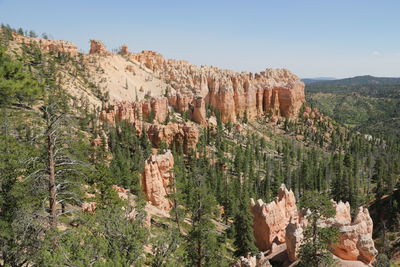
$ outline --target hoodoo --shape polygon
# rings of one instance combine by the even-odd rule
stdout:
[[[172,169],[174,165],[173,154],[169,151],[164,154],[158,155],[152,155],[146,160],[144,170],[142,174],[142,187],[148,201],[149,201],[155,206],[163,210],[170,210],[172,206],[171,200],[167,198],[167,194],[168,194],[170,190],[169,186],[171,183],[173,178]]]
[[[288,257],[291,262],[297,260],[299,249],[302,243],[303,237],[303,231],[307,224],[307,212],[297,210],[296,201],[293,192],[282,185],[278,191],[278,196],[276,200],[269,203],[265,203],[261,200],[251,201],[251,210],[253,214],[253,225],[256,242],[257,247],[262,251],[272,249],[274,244],[286,243]],[[373,223],[367,208],[360,207],[354,220],[351,219],[350,206],[348,202],[347,203],[331,201],[336,211],[335,217],[327,219],[320,223],[320,227],[334,225],[339,228],[339,241],[335,244],[331,244],[331,249],[332,253],[341,259],[355,261],[361,261],[368,264],[374,261],[377,254],[372,237]]]

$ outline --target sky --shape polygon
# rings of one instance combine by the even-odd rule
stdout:
[[[323,77],[333,77],[340,78],[361,75],[371,75],[385,77],[400,77],[400,0],[265,0],[140,0],[111,0],[0,0],[0,22],[40,33],[46,32],[51,38],[73,41],[83,53],[89,51],[89,39],[102,40],[109,50],[116,48],[123,44],[127,44],[131,52],[139,52],[143,50],[153,50],[163,54],[165,58],[184,59],[196,65],[210,65],[237,71],[259,72],[267,68],[287,68],[302,78]]]

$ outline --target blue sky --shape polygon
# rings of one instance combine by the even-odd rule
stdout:
[[[156,50],[168,58],[184,59],[198,65],[211,65],[235,70],[256,72],[269,68],[288,68],[301,77],[345,77],[368,74],[378,76],[400,76],[400,1],[340,0],[249,0],[245,1],[227,0],[181,0],[151,0],[131,1],[115,0],[111,1],[99,0],[0,0],[0,22],[7,23],[14,27],[34,30],[39,33],[46,32],[53,38],[73,41],[83,51],[88,51],[90,39],[101,39],[109,49],[116,48],[125,43],[131,51]]]

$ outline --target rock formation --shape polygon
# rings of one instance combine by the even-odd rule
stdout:
[[[152,99],[129,103],[130,102],[121,102],[114,105],[110,105],[101,112],[100,117],[103,120],[113,124],[117,121],[126,121],[133,124],[140,135],[143,129],[145,129],[150,140],[154,146],[158,147],[163,142],[170,146],[175,143],[180,144],[185,152],[191,151],[189,149],[194,149],[198,141],[200,134],[198,127],[194,123],[190,122],[161,124],[158,122],[164,122],[167,118],[169,113],[167,99],[165,98],[158,98],[156,99]],[[151,113],[154,117],[154,123],[147,123],[143,121],[148,119]],[[200,118],[204,114],[199,114]]]
[[[170,190],[169,186],[173,177],[172,169],[174,165],[174,161],[172,153],[168,150],[165,154],[157,155],[153,155],[148,158],[145,163],[144,170],[142,174],[142,187],[148,201],[153,205],[163,210],[167,211],[171,209],[172,205],[171,199],[166,198]]]
[[[297,254],[302,243],[303,237],[303,231],[307,224],[307,211],[298,212],[294,195],[292,191],[288,191],[283,184],[278,191],[278,196],[276,200],[269,203],[265,203],[261,200],[251,201],[251,210],[253,214],[253,225],[257,248],[263,251],[268,250],[273,248],[274,244],[280,244],[286,242],[288,257],[293,263],[297,258]],[[336,211],[335,217],[319,222],[320,227],[332,226],[333,225],[339,227],[339,241],[335,244],[331,244],[332,253],[341,259],[355,261],[361,261],[368,264],[374,261],[377,254],[372,237],[373,223],[367,208],[360,207],[356,216],[352,222],[349,203],[337,202],[331,201]]]
[[[298,212],[294,195],[292,191],[288,191],[283,184],[278,191],[278,196],[276,200],[269,203],[265,203],[261,200],[251,200],[251,210],[253,214],[253,225],[257,248],[263,251],[272,249],[274,244],[278,244],[286,242],[288,257],[292,263],[296,260],[303,238],[303,231],[307,224],[307,215],[306,211]],[[343,260],[361,261],[368,264],[374,261],[377,254],[372,237],[373,223],[367,208],[360,207],[354,220],[352,222],[350,206],[348,202],[344,203],[340,201],[339,203],[332,201],[332,204],[335,208],[337,214],[333,217],[319,223],[321,227],[334,225],[339,228],[339,241],[335,244],[331,244],[332,253]]]
[[[95,212],[96,208],[96,202],[83,202],[81,208],[81,209],[83,212],[87,212],[91,213]]]
[[[202,97],[206,103],[209,104],[221,113],[221,118],[224,123],[230,121],[234,122],[239,118],[246,116],[250,119],[263,114],[267,114],[290,117],[297,116],[301,106],[305,102],[304,93],[304,85],[297,76],[284,69],[268,69],[262,72],[255,74],[242,72],[238,73],[232,71],[219,69],[214,67],[204,66],[200,67],[188,64],[186,61],[176,60],[166,60],[158,53],[151,51],[145,51],[136,54],[130,53],[131,59],[136,60],[152,71],[162,79],[169,82],[176,91],[181,94],[193,95],[192,99],[187,99],[183,102],[171,101],[176,103],[175,107],[180,110],[183,108],[187,109],[189,103],[193,103],[193,97]],[[181,96],[172,94],[171,93],[170,98],[178,98]]]
[[[77,46],[72,43],[73,42],[58,40],[52,40],[40,38],[27,37],[13,33],[13,39],[18,43],[20,43],[26,45],[26,46],[37,45],[41,51],[46,52],[58,52],[67,53],[71,55],[78,55]]]
[[[126,45],[122,45],[121,48],[120,53],[121,55],[125,55],[129,53],[128,46]]]
[[[116,121],[127,121],[133,124],[139,124],[144,121],[148,120],[151,114],[156,122],[164,122],[167,118],[169,113],[168,106],[168,100],[165,98],[152,98],[152,99],[134,102],[120,102],[113,105],[109,105],[100,113],[100,118],[114,125]]]
[[[105,46],[101,41],[97,40],[90,40],[90,49],[89,54],[94,54],[105,55],[109,54]]]
[[[170,123],[166,125],[156,124],[146,125],[148,137],[154,146],[159,147],[161,142],[165,142],[169,146],[176,144],[181,145],[185,153],[189,152],[190,150],[195,148],[195,147],[198,142],[200,134],[199,130],[195,124],[191,122],[186,122],[182,123]]]
[[[336,214],[334,218],[330,218],[323,222],[319,222],[321,227],[333,225],[339,227],[339,241],[335,244],[331,244],[332,253],[341,259],[355,261],[361,261],[368,264],[374,261],[377,254],[372,237],[372,231],[373,225],[371,217],[369,215],[368,209],[361,207],[359,208],[358,213],[353,221],[351,219],[350,206],[348,202],[345,203],[341,202],[337,203],[333,201],[333,204],[336,210]],[[302,242],[303,236],[303,230],[307,223],[305,219],[300,216],[298,221],[291,222],[286,228],[286,238],[287,250],[289,258],[292,261],[296,260],[298,251]]]
[[[249,255],[246,257],[240,257],[235,263],[230,266],[232,267],[270,267],[272,266],[267,258],[268,257],[265,257],[263,253],[260,253],[255,256],[251,256]]]
[[[165,89],[169,93],[154,95],[157,99],[154,103],[161,101],[171,106],[178,112],[187,111],[192,120],[202,125],[207,124],[206,111],[206,104],[220,112],[222,121],[226,122],[230,121],[234,122],[246,116],[250,119],[260,115],[283,116],[290,117],[297,116],[302,105],[305,101],[304,92],[304,85],[299,78],[285,69],[268,69],[256,74],[244,72],[239,73],[228,70],[224,70],[209,66],[196,66],[182,60],[174,60],[166,59],[161,55],[152,51],[143,51],[139,53],[131,53],[126,45],[121,47],[120,54],[130,61],[136,64],[147,73],[149,81],[154,78],[168,85]],[[36,42],[43,51],[53,51],[66,52],[74,55],[78,54],[77,47],[70,42],[58,41],[25,37],[14,33],[14,38],[17,42],[29,45]],[[111,55],[101,41],[91,39],[89,55]],[[138,84],[136,88],[142,88],[142,84]],[[153,96],[153,92],[148,92],[149,96]]]
[[[372,237],[373,223],[367,208],[360,207],[356,216],[354,220],[340,221],[337,220],[335,223],[339,228],[340,233],[339,238],[339,242],[332,246],[334,254],[340,258],[348,260],[358,260],[368,264],[374,261],[377,254]],[[350,210],[348,214],[350,217]]]
[[[285,230],[285,239],[287,247],[287,253],[290,261],[293,262],[297,260],[297,255],[298,255],[303,238],[303,228],[299,222],[295,220],[292,220],[287,226]]]
[[[288,189],[282,184],[278,191],[278,196],[275,201],[269,203],[265,203],[260,199],[255,202],[252,198],[251,209],[253,216],[253,222],[254,234],[256,241],[256,245],[262,252],[271,248],[273,243],[280,244],[285,242],[285,230],[291,218],[296,218],[298,217],[295,197],[292,191]]]

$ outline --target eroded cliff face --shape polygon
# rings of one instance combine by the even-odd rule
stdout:
[[[165,98],[152,98],[154,99],[145,100],[134,102],[126,102],[128,101],[119,102],[114,105],[108,105],[100,114],[100,118],[108,122],[109,123],[114,124],[118,121],[126,121],[133,124],[140,124],[144,121],[148,120],[151,115],[154,119],[154,123],[155,122],[163,123],[167,119],[169,111],[168,106],[168,100]]]
[[[193,105],[193,97],[200,97],[204,99],[205,103],[209,104],[221,113],[221,118],[224,123],[229,121],[236,122],[238,118],[242,118],[245,116],[250,119],[263,114],[268,114],[289,117],[297,116],[302,105],[305,101],[304,92],[304,85],[299,78],[285,69],[268,69],[262,72],[254,74],[245,72],[239,73],[228,70],[222,70],[214,67],[206,66],[197,67],[181,60],[166,60],[158,53],[151,51],[144,51],[136,54],[132,53],[128,54],[129,58],[139,62],[152,71],[161,79],[167,81],[173,88],[175,92],[170,92],[168,97],[174,99],[171,103],[176,108],[179,110],[189,109],[189,105]],[[183,93],[187,99],[182,98]],[[180,99],[184,101],[176,101],[175,99]]]
[[[146,124],[145,126],[148,136],[150,140],[154,146],[159,147],[161,142],[165,142],[169,147],[174,144],[182,146],[184,152],[187,153],[192,149],[195,149],[196,145],[198,142],[200,134],[198,127],[194,123],[190,122],[185,122],[183,123],[170,123],[166,125],[160,124]]]
[[[171,200],[166,197],[170,191],[169,185],[171,184],[173,178],[173,174],[172,170],[174,165],[174,161],[172,153],[168,150],[165,154],[155,155],[150,156],[145,162],[144,171],[142,174],[142,188],[146,196],[146,198],[152,205],[157,207],[160,209],[168,211],[172,208],[172,204]]]
[[[98,78],[93,77],[93,82],[100,85],[102,80],[109,80],[104,85],[111,88],[127,85],[125,89],[130,91],[142,88],[147,91],[143,93],[127,94],[130,98],[134,95],[141,98],[146,94],[157,98],[164,97],[170,106],[179,112],[188,111],[194,121],[200,124],[206,124],[205,109],[207,103],[221,113],[222,122],[235,121],[246,116],[250,119],[260,115],[266,114],[289,117],[297,116],[302,105],[305,101],[304,92],[304,83],[296,76],[286,69],[268,69],[256,74],[245,72],[238,73],[209,66],[199,66],[191,65],[187,61],[166,59],[161,55],[152,51],[143,51],[139,53],[131,53],[126,45],[122,46],[119,54],[114,54],[108,51],[102,42],[97,40],[91,40],[89,54],[84,56],[88,61],[92,61],[90,57],[101,55],[106,62],[98,58],[95,64],[99,71]],[[14,38],[17,43],[24,43],[28,45],[35,42],[43,52],[53,51],[66,52],[74,55],[78,54],[77,47],[70,42],[49,40],[25,37],[14,33]],[[144,83],[140,79],[132,78],[139,69],[145,77]],[[121,60],[125,62],[126,67],[124,70],[120,69]],[[118,79],[117,69],[121,74],[127,72]],[[125,100],[131,102],[136,102],[134,98]],[[89,74],[89,79],[97,74],[93,73]],[[115,65],[107,68],[102,65]],[[158,82],[150,83],[153,79]]]
[[[169,124],[162,126],[171,112],[184,113],[188,115],[191,120],[201,126],[208,126],[210,122],[206,115],[207,104],[220,113],[223,122],[235,122],[245,117],[251,119],[261,115],[283,116],[290,117],[297,116],[301,106],[304,102],[304,85],[297,76],[284,69],[268,69],[262,72],[254,74],[245,72],[239,73],[208,66],[198,66],[192,65],[185,61],[164,59],[162,55],[152,51],[145,51],[138,53],[131,53],[126,45],[122,46],[118,54],[109,52],[101,41],[91,40],[89,53],[81,56],[81,62],[86,72],[85,77],[91,84],[96,86],[98,91],[108,95],[108,102],[104,104],[99,98],[98,94],[86,89],[84,84],[74,77],[65,77],[62,84],[74,97],[87,100],[92,106],[104,108],[100,115],[103,120],[113,124],[117,121],[126,120],[135,125],[139,134],[144,127],[149,130],[148,134],[152,136],[153,144],[158,144],[163,141],[169,144],[181,139],[185,152],[194,147],[199,135],[197,126],[187,123],[180,125]],[[37,43],[42,51],[46,52],[53,51],[66,52],[74,55],[79,54],[76,46],[69,42],[48,40],[14,35],[15,42],[28,44]],[[146,124],[149,117],[154,117],[153,128]]]
[[[73,55],[77,55],[78,53],[77,46],[72,43],[72,42],[60,40],[52,40],[40,38],[24,37],[26,36],[15,34],[17,33],[13,33],[13,39],[18,43],[20,43],[26,45],[26,46],[37,45],[42,51],[47,52],[60,52],[67,53]]]
[[[295,198],[292,191],[288,191],[283,184],[279,189],[277,199],[270,203],[265,203],[260,200],[251,203],[251,210],[253,214],[253,221],[254,233],[257,247],[263,251],[268,250],[273,248],[273,243],[278,244],[286,242],[288,256],[291,262],[296,261],[300,247],[303,241],[303,232],[307,224],[307,211],[298,211],[297,208]],[[372,237],[373,223],[367,208],[360,207],[354,220],[352,220],[350,206],[348,202],[344,203],[340,201],[339,203],[332,201],[332,205],[336,208],[336,213],[335,217],[319,222],[320,227],[324,227],[334,225],[339,228],[339,241],[335,244],[331,244],[332,253],[341,259],[355,261],[360,261],[369,264],[375,260],[377,254]]]
[[[180,145],[186,154],[189,150],[194,149],[199,140],[200,132],[198,127],[195,123],[191,122],[174,123],[170,122],[166,124],[162,124],[167,118],[169,113],[168,108],[168,103],[166,98],[159,98],[157,99],[146,100],[135,102],[121,102],[115,105],[109,106],[102,111],[100,115],[101,119],[111,124],[114,124],[118,121],[126,121],[134,125],[138,134],[142,134],[142,131],[145,130],[154,147],[159,147],[162,142],[171,147],[173,144]],[[151,123],[144,122],[149,118],[151,113],[155,120]]]
[[[339,231],[339,239],[337,243],[331,245],[332,253],[341,259],[355,261],[361,261],[367,264],[369,264],[374,261],[377,254],[372,237],[373,223],[367,208],[360,207],[354,220],[351,219],[350,206],[348,202],[345,203],[341,202],[337,203],[333,201],[333,204],[336,208],[336,216],[320,223],[321,227],[334,225],[338,227]],[[287,248],[289,259],[294,262],[297,258],[297,255],[303,239],[303,231],[307,224],[307,220],[300,217],[300,220],[292,222],[287,226],[286,231]]]

